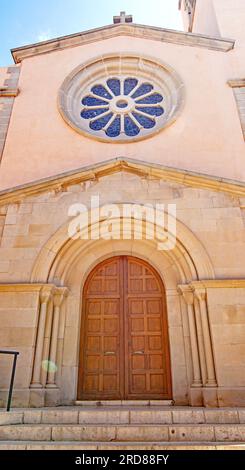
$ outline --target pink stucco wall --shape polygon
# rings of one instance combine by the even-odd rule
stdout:
[[[245,180],[245,147],[238,113],[232,90],[227,84],[228,79],[237,78],[234,71],[235,52],[222,52],[168,43],[161,43],[153,40],[132,38],[122,36],[94,43],[28,58],[22,62],[19,85],[20,93],[15,102],[0,170],[0,189],[11,187],[109,159],[124,156],[222,177]],[[153,137],[140,142],[123,144],[104,143],[79,135],[65,123],[59,113],[57,106],[57,96],[59,88],[67,75],[77,66],[102,54],[127,51],[149,56],[167,63],[176,70],[184,82],[186,93],[184,107],[176,122]]]

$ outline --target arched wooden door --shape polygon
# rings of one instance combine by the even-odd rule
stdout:
[[[119,256],[107,260],[99,264],[91,273],[86,281],[83,293],[83,316],[81,330],[81,338],[78,389],[78,399],[92,400],[103,399],[171,399],[171,378],[168,333],[166,304],[164,288],[160,277],[150,265],[140,259],[128,256]]]

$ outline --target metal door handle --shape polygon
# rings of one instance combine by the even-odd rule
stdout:
[[[144,351],[134,351],[133,354],[135,354],[139,355],[144,354]]]
[[[117,353],[110,351],[106,352],[105,351],[104,355],[114,355]]]

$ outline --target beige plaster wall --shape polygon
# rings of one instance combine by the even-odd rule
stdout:
[[[156,162],[175,167],[241,180],[245,177],[244,152],[244,142],[233,92],[226,83],[232,74],[229,61],[230,54],[193,47],[163,43],[145,39],[129,38],[125,36],[102,41],[97,43],[25,59],[22,64],[19,85],[20,93],[15,101],[0,171],[0,188],[2,189],[104,160],[114,157],[125,156],[137,159]],[[174,124],[153,137],[141,142],[124,144],[103,143],[83,136],[75,132],[64,122],[57,109],[57,93],[65,77],[78,65],[99,55],[114,52],[133,52],[164,61],[175,69],[183,80],[186,92],[184,108]]]

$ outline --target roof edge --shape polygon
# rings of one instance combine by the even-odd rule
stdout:
[[[196,47],[200,47],[223,52],[227,52],[234,48],[235,40],[231,39],[214,37],[169,29],[152,26],[141,25],[139,24],[131,23],[129,24],[113,24],[69,35],[11,49],[11,51],[15,64],[19,63],[26,58],[55,51],[62,50],[66,48],[75,47],[101,40],[109,39],[116,36],[125,35],[138,38],[145,38],[158,41]]]
[[[154,164],[144,161],[120,157],[84,167],[57,175],[42,179],[9,189],[4,190],[0,192],[0,205],[4,205],[21,201],[27,197],[52,190],[58,192],[65,191],[68,186],[81,183],[86,181],[97,180],[102,177],[110,175],[120,171],[125,171],[146,178],[160,179],[202,189],[226,193],[236,197],[245,197],[245,183],[234,180],[226,179],[186,170],[169,167],[158,164]]]

